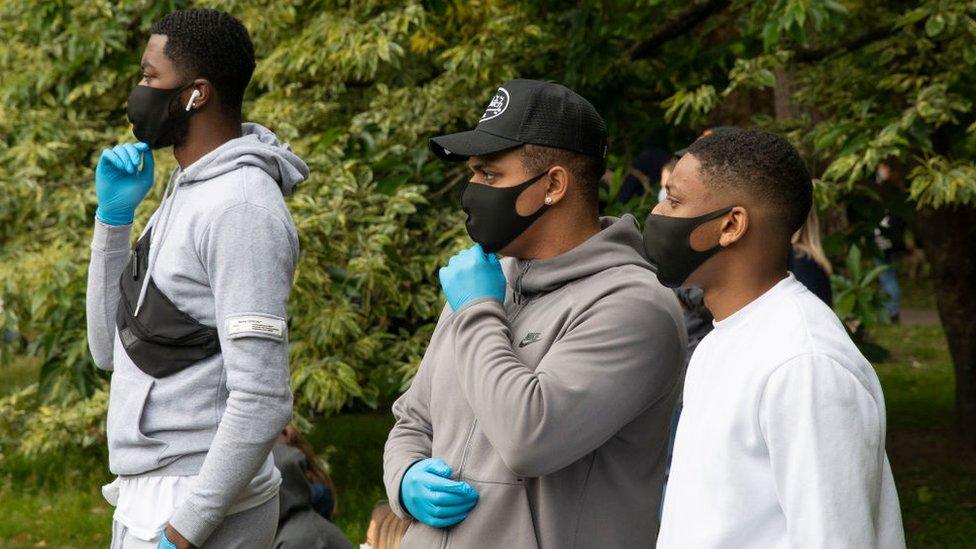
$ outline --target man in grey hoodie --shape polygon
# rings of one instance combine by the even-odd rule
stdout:
[[[632,215],[618,219],[598,216],[597,183],[604,171],[607,133],[603,121],[589,102],[557,83],[513,79],[498,89],[475,130],[431,139],[431,150],[444,160],[467,160],[473,175],[462,196],[468,231],[477,245],[456,255],[439,274],[447,302],[411,388],[392,406],[396,421],[385,447],[384,476],[390,505],[398,515],[415,519],[402,542],[405,549],[454,547],[543,548],[645,547],[654,545],[672,408],[681,387],[686,339],[681,312],[673,293],[659,284],[644,257],[640,231]]]
[[[112,547],[271,547],[278,519],[278,490],[281,478],[270,454],[275,438],[291,418],[292,398],[289,382],[286,306],[298,257],[298,238],[284,199],[308,174],[308,167],[265,127],[240,122],[243,93],[254,69],[253,47],[245,27],[227,13],[202,9],[171,13],[155,23],[142,60],[143,79],[129,96],[128,113],[140,142],[104,151],[96,169],[97,209],[88,282],[87,309],[89,345],[97,367],[112,371],[107,427],[110,470],[119,477],[102,491],[115,507]],[[130,255],[129,248],[134,211],[153,184],[153,149],[171,146],[179,166],[170,176],[162,201]]]

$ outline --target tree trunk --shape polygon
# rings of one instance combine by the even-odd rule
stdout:
[[[976,207],[965,207],[960,205],[920,211],[917,221],[917,233],[921,236],[922,244],[931,265],[939,315],[946,335],[955,370],[956,392],[956,425],[963,443],[972,448],[976,448]]]
[[[777,120],[786,120],[799,118],[803,113],[797,104],[793,99],[793,73],[781,67],[774,69],[774,74],[776,83],[774,89],[774,107],[775,115]]]

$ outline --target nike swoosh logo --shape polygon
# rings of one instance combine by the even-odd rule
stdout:
[[[522,348],[530,344],[541,340],[541,333],[528,333],[519,344],[518,347]]]

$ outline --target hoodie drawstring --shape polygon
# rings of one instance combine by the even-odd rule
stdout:
[[[150,241],[150,248],[147,268],[141,288],[134,314],[134,316],[138,316],[142,304],[146,295],[150,278],[162,243],[166,232],[169,227],[169,221],[173,210],[175,206],[175,194],[179,191],[182,175],[170,178],[163,196],[164,211],[160,214],[160,218],[153,227],[153,234]]]

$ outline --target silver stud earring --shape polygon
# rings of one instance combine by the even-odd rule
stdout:
[[[550,196],[546,196],[545,200],[545,204],[548,205],[552,205],[552,197]]]

